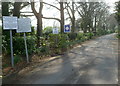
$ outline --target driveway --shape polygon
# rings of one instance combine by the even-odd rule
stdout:
[[[115,37],[115,34],[110,34],[108,35],[102,36],[92,40],[86,42],[81,45],[80,45],[61,56],[60,57],[41,66],[38,66],[33,70],[23,74],[20,73],[16,81],[16,79],[15,79],[11,82],[5,82],[3,83],[20,84],[117,84],[118,82],[118,41]]]

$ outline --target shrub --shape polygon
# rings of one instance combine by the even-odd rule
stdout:
[[[83,35],[87,36],[87,39],[91,39],[94,35],[93,33],[89,32],[90,33],[86,33]]]
[[[42,46],[40,47],[36,49],[35,48],[35,53],[39,55],[40,56],[47,55],[51,54],[50,53],[49,47],[45,46]]]
[[[25,55],[25,50],[24,37],[13,37],[13,50],[14,54],[19,55]],[[27,36],[26,38],[27,42],[28,52],[30,55],[34,50],[36,46],[36,42],[35,44],[36,40],[36,37],[34,36]],[[8,39],[7,42],[4,40],[2,40],[6,42],[3,43],[3,47],[4,45],[7,52],[6,54],[10,54],[10,39]]]
[[[84,35],[84,33],[78,33],[77,36],[77,40],[81,40]]]
[[[48,55],[50,52],[49,48],[49,44],[47,40],[45,40],[45,37],[40,37],[40,41],[41,39],[40,43],[40,47],[39,47],[35,49],[35,53],[36,53],[41,56],[44,55]]]
[[[18,64],[17,63],[22,61],[22,58],[20,56],[16,55],[14,57],[14,64]]]
[[[104,35],[105,31],[104,33],[104,30],[98,29],[97,32],[98,37],[99,36]]]
[[[67,47],[68,38],[67,34],[50,34],[49,36],[49,40],[48,41],[50,44],[49,43],[50,49],[55,50],[52,52],[57,52],[64,51]]]
[[[120,34],[117,34],[117,38],[119,38],[120,40]]]
[[[68,35],[69,39],[73,41],[74,39],[75,41],[77,37],[77,33],[68,33]]]
[[[52,28],[54,27],[49,26],[45,28],[44,27],[43,33],[46,35],[50,35],[48,34],[52,33]]]

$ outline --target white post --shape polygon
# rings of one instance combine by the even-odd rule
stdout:
[[[12,37],[12,30],[10,30],[10,41],[11,53],[11,62],[13,68],[14,66],[14,59],[13,54],[13,50]]]
[[[26,40],[26,35],[24,31],[24,39],[26,52],[27,63],[29,63],[28,53]]]

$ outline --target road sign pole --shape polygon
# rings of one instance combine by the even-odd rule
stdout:
[[[14,66],[14,62],[13,51],[13,47],[12,40],[13,42],[12,37],[12,30],[10,30],[10,41],[11,53],[11,63],[13,68]]]
[[[24,32],[24,39],[26,52],[27,63],[29,63],[28,53],[26,40],[26,34]]]

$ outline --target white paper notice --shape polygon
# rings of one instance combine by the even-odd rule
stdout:
[[[3,29],[6,30],[14,29],[18,29],[17,18],[18,17],[5,16],[3,16]]]
[[[17,33],[27,32],[31,32],[31,20],[28,18],[19,18],[18,21],[18,27],[20,28],[17,29]]]

